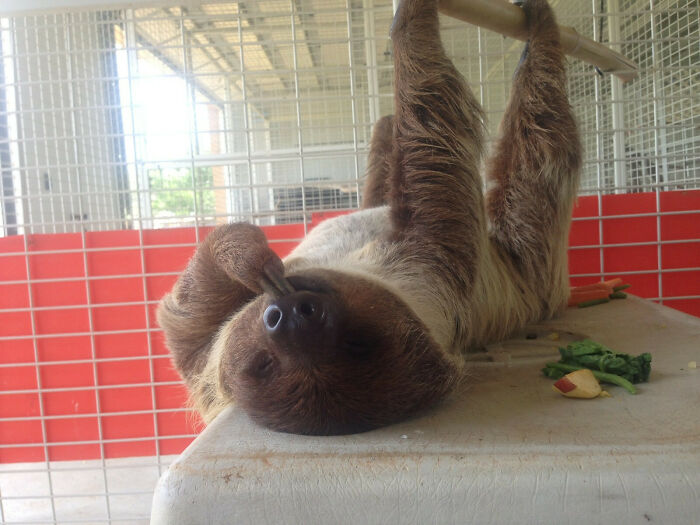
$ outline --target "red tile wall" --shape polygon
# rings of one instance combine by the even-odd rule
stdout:
[[[187,393],[172,366],[152,314],[159,298],[168,291],[193,252],[196,239],[194,227],[161,230],[89,232],[82,234],[30,235],[26,240],[21,236],[0,238],[0,462],[35,461],[64,460],[181,453],[203,424],[187,407]],[[700,299],[690,297],[700,295],[700,191],[690,191],[581,197],[578,201],[571,230],[569,260],[572,284],[585,284],[602,278],[610,278],[621,274],[635,295],[664,300],[664,304],[700,317]],[[290,252],[305,232],[302,224],[264,227],[274,249],[282,256]],[[343,212],[315,213],[312,225]],[[204,237],[212,228],[200,228],[199,237]]]

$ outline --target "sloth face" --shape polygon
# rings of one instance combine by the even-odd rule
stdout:
[[[398,421],[444,397],[456,381],[456,374],[422,324],[405,303],[382,287],[364,279],[326,270],[300,272],[287,278],[296,291],[276,299],[263,295],[252,302],[224,328],[224,351],[220,367],[220,385],[252,418],[267,427],[284,432],[324,435],[359,432]]]

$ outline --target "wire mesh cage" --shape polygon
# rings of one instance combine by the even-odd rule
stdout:
[[[147,522],[155,478],[198,432],[199,422],[186,406],[186,392],[172,368],[153,314],[158,299],[170,288],[200,239],[216,224],[247,220],[263,227],[276,251],[284,255],[320,220],[358,207],[372,123],[392,110],[392,54],[388,34],[393,14],[391,0],[287,0],[150,2],[139,8],[115,0],[110,7],[32,10],[30,1],[14,12],[0,10],[0,460],[0,518],[6,523],[107,522]],[[624,274],[637,294],[700,316],[700,9],[694,0],[552,0],[561,24],[613,47],[640,65],[639,78],[626,84],[575,60],[569,63],[569,96],[578,118],[585,149],[581,192],[571,232],[570,267],[574,284]],[[490,135],[495,136],[523,44],[446,17],[442,19],[444,45],[485,108]]]

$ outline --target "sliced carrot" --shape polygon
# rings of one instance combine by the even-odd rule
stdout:
[[[574,306],[584,302],[594,301],[607,298],[619,289],[624,289],[630,285],[623,285],[622,278],[614,278],[609,280],[570,288],[570,296],[568,302],[568,306]]]
[[[611,288],[613,288],[619,286],[623,284],[623,280],[620,278],[614,278],[603,282]]]
[[[590,301],[600,299],[607,298],[611,292],[607,287],[605,288],[588,290],[580,291],[572,290],[568,302],[568,306],[573,306],[577,305],[582,302]]]
[[[606,287],[602,287],[598,288],[594,288],[586,290],[580,290],[572,289],[570,293],[571,296],[583,297],[587,297],[589,296],[594,298],[596,297],[605,296],[609,295],[612,291]]]
[[[580,292],[592,290],[611,290],[610,286],[603,282],[599,282],[591,284],[573,287],[571,289],[572,293],[575,292]]]
[[[585,285],[578,286],[572,287],[572,290],[581,291],[589,290],[594,289],[600,289],[605,288],[611,290],[615,287],[622,285],[623,282],[621,278],[616,278],[606,281],[602,281]]]

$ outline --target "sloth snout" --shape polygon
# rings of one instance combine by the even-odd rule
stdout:
[[[268,333],[272,336],[305,337],[318,334],[326,328],[331,307],[329,299],[318,293],[307,291],[299,291],[280,297],[267,307],[263,314],[263,323]]]

